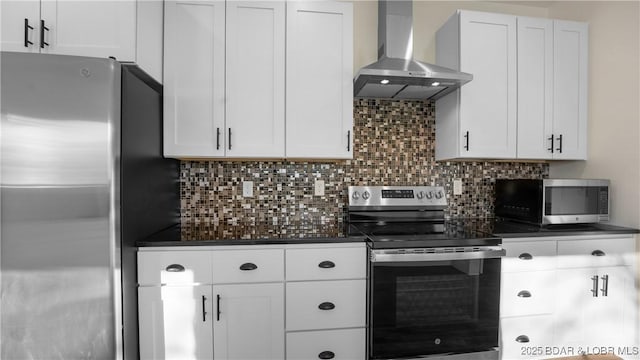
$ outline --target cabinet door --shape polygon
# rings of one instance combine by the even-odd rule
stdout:
[[[580,268],[567,270],[557,270],[557,280],[554,316],[554,343],[558,346],[579,348],[577,347],[593,346],[599,342],[590,343],[590,334],[599,332],[599,324],[593,321],[593,315],[597,312],[600,300],[593,292],[600,293],[595,278],[600,278],[596,268]]]
[[[460,70],[474,75],[474,79],[460,88],[460,153],[463,157],[480,158],[514,158],[516,154],[516,105],[516,74],[516,20],[515,16],[488,13],[460,11]]]
[[[286,156],[290,158],[352,158],[353,122],[353,60],[353,15],[352,4],[341,2],[287,2],[287,26],[286,125]]]
[[[213,359],[212,331],[213,327],[211,286],[184,286],[138,287],[138,302],[140,358],[153,360],[162,359],[190,360],[207,359]]]
[[[203,157],[224,156],[225,138],[224,133],[225,53],[225,1],[165,1],[164,83],[164,155],[168,157]]]
[[[587,159],[587,115],[588,43],[588,24],[582,23],[555,20],[554,25],[554,74],[553,92],[554,96],[553,107],[553,133],[556,142],[555,146],[557,150],[553,154],[553,159]]]
[[[45,27],[43,34],[45,45],[41,52],[58,54],[97,57],[114,57],[121,61],[135,61],[136,7],[136,1],[84,1],[42,0],[41,5],[41,18]]]
[[[517,157],[521,159],[550,159],[552,155],[552,112],[553,62],[553,21],[549,19],[517,17],[517,53],[518,65],[517,70],[518,78],[517,89],[518,96]]]
[[[636,343],[637,325],[637,305],[636,301],[637,295],[634,283],[634,271],[632,266],[617,266],[615,267],[604,267],[598,269],[599,281],[599,293],[597,310],[588,315],[587,321],[597,324],[597,331],[589,334],[589,343],[604,346],[618,347],[631,346]]]
[[[252,2],[240,1],[227,2],[226,13],[226,115],[227,157],[247,157],[284,158],[285,142],[285,115],[284,111],[285,101],[285,2],[276,1]]]
[[[280,283],[263,284],[220,285],[213,288],[217,304],[214,325],[214,353],[216,359],[284,359],[284,285]]]
[[[31,52],[39,52],[40,39],[39,35],[40,23],[40,1],[22,0],[16,0],[12,1],[0,1],[0,29],[1,41],[0,45],[2,51]]]

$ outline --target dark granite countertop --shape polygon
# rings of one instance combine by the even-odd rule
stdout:
[[[281,244],[328,243],[363,242],[367,240],[364,235],[350,235],[348,224],[340,222],[326,223],[300,222],[298,223],[277,225],[269,224],[207,224],[198,224],[178,225],[157,233],[142,241],[135,243],[139,247],[182,246],[262,245]],[[636,229],[606,224],[581,224],[553,225],[544,227],[494,218],[457,218],[447,220],[448,225],[456,227],[465,234],[470,233],[481,235],[504,238],[593,235],[638,234],[640,230]]]
[[[257,224],[239,224],[235,225],[227,224],[196,224],[178,225],[157,233],[142,241],[135,243],[139,247],[180,246],[208,246],[241,245],[295,244],[314,243],[332,243],[361,242],[365,241],[365,236],[349,236],[346,224],[339,222],[329,223],[302,222],[298,223],[277,225],[261,223]]]
[[[640,233],[638,229],[624,227],[601,223],[591,224],[568,224],[540,226],[495,218],[487,219],[470,219],[458,220],[466,222],[466,226],[474,228],[478,231],[488,234],[503,238],[534,237],[563,236],[605,235],[628,234],[635,234]]]

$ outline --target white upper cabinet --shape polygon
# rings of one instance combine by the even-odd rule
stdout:
[[[41,25],[40,32],[44,36],[40,39],[46,46],[40,51],[68,55],[76,55],[96,57],[114,57],[120,61],[135,61],[136,1],[80,1],[46,0],[41,2]]]
[[[582,160],[587,158],[587,136],[588,24],[575,22],[458,10],[436,33],[437,64],[473,74],[473,80],[450,95],[436,101],[436,160],[461,158],[549,160],[553,159]]]
[[[553,159],[587,159],[587,138],[588,64],[588,24],[568,21],[555,20],[554,25],[554,73],[553,92],[554,96],[553,117],[553,135],[555,139]]]
[[[40,52],[40,1],[33,1],[25,0],[23,1],[4,1],[0,2],[0,25],[1,45],[2,51],[31,52]]]
[[[225,121],[224,95],[225,89],[225,38],[225,1],[165,1],[164,89],[164,155],[170,157],[192,157],[223,156],[225,147],[224,125]]]
[[[437,64],[447,67],[473,74],[473,80],[455,92],[438,100],[436,106],[436,160],[456,158],[514,158],[516,153],[516,20],[514,16],[470,11],[457,11],[436,33]]]
[[[201,1],[195,2],[167,1],[165,7],[165,95],[164,152],[166,157],[183,158],[350,158],[352,153],[352,4],[338,2],[228,1]]]
[[[310,1],[308,2],[287,2],[287,55],[286,156],[292,158],[352,158],[353,120],[353,12],[351,3]]]
[[[587,85],[588,31],[587,24],[547,19],[518,17],[518,159],[548,159],[583,160],[587,158]]]
[[[120,61],[137,62],[140,67],[157,80],[161,80],[162,59],[161,55],[162,23],[162,2],[157,0],[153,1],[78,1],[45,0],[41,1],[4,1],[0,3],[2,42],[2,51],[34,52],[106,58],[113,57]]]
[[[285,119],[285,2],[274,2],[262,1],[254,2],[228,1],[226,11],[227,20],[226,35],[226,155],[230,157],[255,157],[278,158],[284,157],[285,143],[284,133]]]
[[[518,64],[518,120],[517,153],[518,158],[527,159],[550,159],[552,155],[552,143],[553,95],[552,91],[553,79],[553,20],[536,18],[517,17]]]

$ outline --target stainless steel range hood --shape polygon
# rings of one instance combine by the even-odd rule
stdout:
[[[378,12],[378,61],[364,67],[358,71],[354,80],[354,98],[396,99],[437,99],[455,90],[464,84],[472,80],[472,75],[444,67],[413,60],[413,52],[412,1],[394,0],[380,0]]]

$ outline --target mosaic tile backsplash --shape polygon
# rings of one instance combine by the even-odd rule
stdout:
[[[449,204],[445,214],[449,217],[465,217],[484,218],[493,216],[493,188],[496,178],[543,178],[548,176],[548,165],[543,163],[499,162],[435,162],[435,102],[426,101],[354,100],[354,160],[334,162],[250,161],[181,161],[181,216],[183,240],[193,239],[197,228],[217,228],[216,236],[231,238],[235,232],[230,229],[237,226],[258,228],[260,224],[280,225],[295,224],[334,224],[343,222],[348,202],[346,189],[350,185],[437,185],[445,187]],[[242,181],[254,181],[254,197],[242,197]],[[314,196],[314,179],[325,181],[325,196]],[[463,195],[453,195],[453,179],[463,179]],[[230,228],[227,236],[224,228]]]

